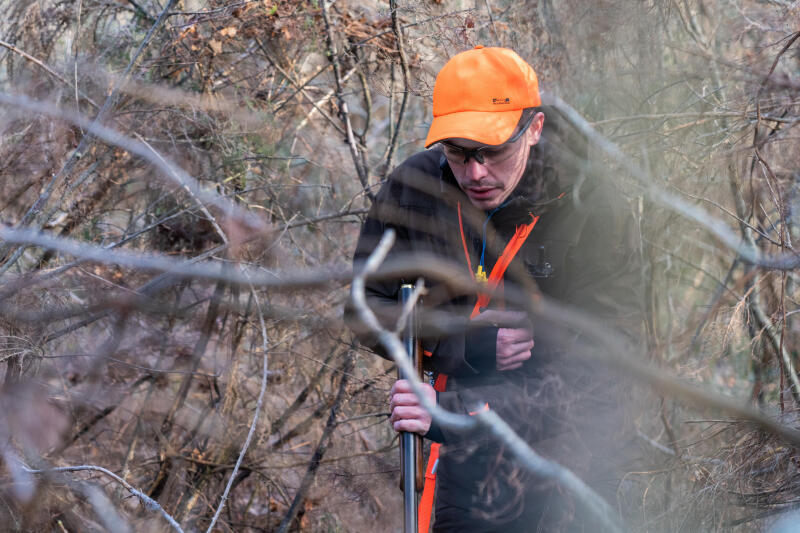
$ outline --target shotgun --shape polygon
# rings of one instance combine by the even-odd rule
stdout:
[[[401,432],[400,437],[400,449],[401,471],[400,487],[404,494],[404,533],[417,533],[418,508],[418,493],[422,491],[424,479],[422,456],[423,447],[421,436],[415,433]],[[421,350],[417,333],[417,316],[416,308],[409,314],[403,333],[403,344],[419,379],[422,375],[422,365]],[[404,305],[411,297],[414,287],[410,284],[402,284],[400,291],[401,304]],[[399,378],[406,379],[403,373],[399,371]]]

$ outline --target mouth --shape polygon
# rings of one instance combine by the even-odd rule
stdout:
[[[497,187],[468,187],[466,190],[467,194],[472,197],[477,199],[481,199],[491,197],[497,191]]]

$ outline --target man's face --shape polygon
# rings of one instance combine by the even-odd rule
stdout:
[[[516,142],[491,147],[466,139],[449,139],[443,142],[444,152],[453,173],[459,185],[474,206],[483,210],[490,210],[499,206],[509,197],[520,181],[524,172],[531,147],[539,141],[544,121],[544,113],[538,112],[534,117],[527,131]],[[483,155],[484,162],[480,163],[475,157],[469,157],[465,164],[463,150],[471,150],[487,147],[479,152]]]

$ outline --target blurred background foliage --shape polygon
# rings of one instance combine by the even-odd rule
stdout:
[[[368,531],[397,529],[401,521],[396,442],[386,420],[393,367],[353,345],[340,314],[348,293],[346,274],[361,220],[389,169],[423,146],[435,73],[451,55],[479,44],[511,46],[536,67],[543,90],[570,103],[663,189],[702,209],[763,254],[792,253],[798,234],[798,122],[800,118],[800,4],[787,0],[530,0],[298,1],[0,0],[0,90],[8,97],[0,107],[0,221],[5,226],[38,230],[115,251],[152,252],[228,268],[241,266],[282,279],[310,271],[318,282],[267,288],[173,275],[0,241],[0,359],[3,363],[1,528],[15,531],[168,530],[168,523],[107,477],[96,473],[32,476],[18,466],[98,465],[113,471],[159,503],[186,530],[208,528],[263,397],[251,442],[215,527],[221,531]],[[747,263],[701,226],[654,199],[615,162],[599,156],[637,212],[648,271],[647,361],[672,375],[752,405],[797,428],[797,274]],[[643,531],[752,531],[797,505],[800,459],[797,449],[730,416],[652,394],[638,425],[642,451],[653,467],[626,478],[640,489],[638,527]],[[154,167],[152,158],[168,158],[200,184],[256,218],[250,222],[208,202]],[[150,150],[151,160],[90,134],[95,120]],[[19,103],[21,97],[55,106],[56,113],[37,113]],[[265,394],[260,387],[265,356],[269,360]],[[86,488],[104,486],[104,501]]]

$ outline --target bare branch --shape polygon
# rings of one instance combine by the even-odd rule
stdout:
[[[168,256],[151,253],[139,253],[127,250],[114,250],[70,239],[54,237],[42,233],[24,229],[20,230],[0,226],[0,238],[11,243],[35,245],[68,254],[78,258],[131,267],[164,272],[179,278],[201,278],[211,280],[220,280],[246,286],[252,281],[253,285],[262,287],[273,286],[298,286],[319,284],[333,280],[346,280],[350,278],[347,267],[328,269],[309,275],[291,276],[283,277],[279,274],[267,272],[255,272],[249,273],[241,269],[225,271],[223,265],[195,264],[193,262],[174,259]]]
[[[340,115],[345,125],[346,138],[349,146],[354,166],[358,177],[364,189],[368,189],[368,170],[362,166],[362,162],[359,148],[357,144],[350,119],[347,102],[344,98],[342,77],[341,75],[337,48],[332,26],[329,17],[329,6],[327,0],[322,0],[322,14],[326,29],[329,58],[333,65],[334,77]]]
[[[330,443],[333,431],[336,427],[336,420],[343,402],[350,372],[353,366],[353,358],[352,354],[347,354],[343,367],[336,397],[332,405],[323,433],[311,458],[305,475],[286,514],[277,529],[277,533],[286,533],[292,524],[308,491]]]
[[[262,358],[262,376],[260,389],[256,406],[252,421],[245,441],[236,462],[212,520],[207,529],[207,533],[211,533],[218,519],[228,497],[230,491],[250,444],[255,431],[262,406],[267,384],[268,374],[268,340],[266,326],[257,293],[251,286],[251,294],[255,302],[261,328],[262,346],[263,355]]]
[[[35,113],[41,113],[52,117],[66,120],[84,128],[97,137],[109,143],[120,147],[147,160],[162,172],[169,180],[186,189],[197,198],[217,207],[228,216],[237,218],[247,226],[263,231],[265,227],[264,223],[258,217],[215,192],[203,189],[195,179],[191,177],[179,167],[161,155],[156,156],[152,148],[138,141],[133,140],[110,128],[99,124],[97,120],[91,121],[70,111],[61,109],[49,103],[33,100],[23,95],[14,95],[6,93],[0,93],[0,103],[26,110]]]
[[[175,519],[164,510],[159,503],[148,496],[143,492],[135,488],[122,478],[109,470],[100,466],[88,465],[57,467],[45,469],[32,469],[22,464],[23,470],[29,474],[46,475],[53,473],[90,471],[93,472],[99,472],[109,477],[121,485],[131,494],[139,499],[142,504],[148,511],[157,512],[162,515],[176,532],[183,533],[182,529]]]
[[[41,68],[46,72],[68,87],[72,88],[74,86],[71,83],[44,63],[15,46],[0,39],[0,45],[18,54]],[[83,98],[96,109],[99,109],[99,105],[94,102],[91,98],[81,91],[79,94]]]
[[[384,176],[391,170],[394,154],[397,146],[401,128],[406,109],[410,88],[410,76],[403,38],[402,29],[399,24],[398,9],[396,0],[390,0],[390,6],[392,25],[392,30],[395,36],[395,40],[400,61],[403,84],[402,97],[397,117],[396,122],[393,128],[393,135],[391,136],[386,159]],[[392,116],[389,120],[393,120]]]
[[[578,129],[604,152],[616,161],[643,185],[645,192],[651,201],[679,213],[688,219],[696,222],[708,230],[745,261],[767,268],[782,270],[791,270],[800,267],[800,253],[790,253],[774,256],[767,256],[748,245],[726,225],[698,206],[692,205],[656,185],[650,174],[636,165],[613,143],[600,134],[576,111],[558,97],[550,95],[548,100],[565,115]]]

